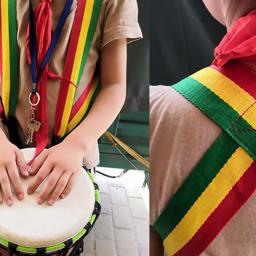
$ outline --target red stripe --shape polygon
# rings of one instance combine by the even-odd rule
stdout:
[[[60,128],[61,122],[62,117],[65,105],[65,102],[67,95],[69,87],[69,82],[68,82],[71,78],[72,70],[74,62],[77,46],[81,28],[86,4],[87,0],[78,0],[74,22],[71,34],[70,39],[67,55],[67,56],[62,77],[66,79],[61,81],[60,90],[56,109],[55,128],[55,134],[57,135],[58,132]]]
[[[233,62],[219,68],[213,65],[211,67],[220,72],[227,77],[233,81],[250,94],[255,98],[256,98],[256,91],[255,87],[256,81],[256,76],[250,69],[243,65],[238,62]]]
[[[79,110],[85,101],[94,83],[93,84],[94,80],[94,76],[92,76],[92,78],[82,94],[76,102],[73,107],[71,113],[69,121],[71,121]]]
[[[179,251],[174,256],[196,256],[201,254],[219,233],[227,223],[246,202],[254,192],[256,188],[256,162],[254,162],[248,169],[238,182],[235,185],[229,193],[221,203],[201,227],[192,239]]]

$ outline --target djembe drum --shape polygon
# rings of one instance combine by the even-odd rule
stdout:
[[[76,256],[81,254],[83,250],[83,239],[90,231],[94,225],[100,213],[99,194],[98,186],[94,183],[92,174],[88,171],[81,169],[74,187],[72,191],[65,199],[59,200],[52,206],[48,206],[46,203],[42,205],[37,204],[36,199],[43,183],[33,195],[25,195],[23,201],[16,200],[12,207],[9,207],[4,203],[0,205],[0,236],[1,256],[5,254],[8,255],[67,255]],[[31,159],[35,149],[25,149],[22,150],[27,161]],[[24,190],[25,192],[32,178],[22,179]]]

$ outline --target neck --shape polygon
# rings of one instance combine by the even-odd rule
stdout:
[[[242,5],[238,7],[240,8],[233,8],[235,7],[231,5],[226,11],[226,25],[228,32],[236,20],[245,15],[254,9],[255,7],[256,9],[256,5],[255,3],[254,8],[251,4],[249,9],[248,6]],[[256,62],[242,61],[241,63],[245,65],[247,67],[256,75]]]
[[[237,20],[241,17],[246,15],[247,14],[251,11],[255,9],[256,9],[256,4],[254,1],[254,4],[247,5],[243,4],[245,5],[242,4],[238,6],[238,4],[231,4],[227,7],[224,9],[225,17],[225,24],[227,28],[227,30],[229,30],[235,22]]]

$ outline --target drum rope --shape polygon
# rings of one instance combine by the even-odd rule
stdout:
[[[114,176],[113,175],[109,175],[100,171],[99,172],[96,168],[96,173],[100,173],[99,174],[109,178],[116,179],[114,178],[119,178],[126,174],[129,170],[125,169],[118,175]],[[118,147],[119,146],[113,145],[114,148],[129,162],[131,166],[133,166],[135,170],[139,170],[138,169],[126,156]],[[148,183],[147,178],[145,175],[145,179],[142,186],[144,188],[146,187]]]
[[[123,175],[129,171],[130,170],[126,170],[126,169],[122,171],[119,175],[113,176],[115,175],[109,175],[100,171],[99,172],[96,168],[96,173],[97,173],[106,177],[111,178],[113,179],[122,177]]]

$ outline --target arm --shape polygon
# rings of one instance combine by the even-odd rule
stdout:
[[[102,51],[101,62],[101,76],[102,88],[89,113],[83,122],[61,143],[42,153],[33,163],[31,174],[37,173],[28,190],[28,193],[33,193],[47,176],[49,175],[47,182],[39,195],[38,202],[42,203],[48,199],[48,204],[52,205],[59,197],[64,198],[72,189],[77,172],[81,169],[81,164],[84,156],[91,146],[96,143],[100,136],[104,133],[114,120],[120,111],[125,101],[126,89],[126,57],[127,53],[126,39],[120,39],[112,42],[105,46]]]
[[[126,66],[127,54],[126,39],[114,41],[103,48],[101,63],[101,76],[102,88],[90,112],[84,121],[67,137],[66,141],[76,141],[76,144],[83,149],[83,152],[87,151],[90,146],[96,143],[98,140],[113,122],[120,111],[124,103],[126,94]]]

